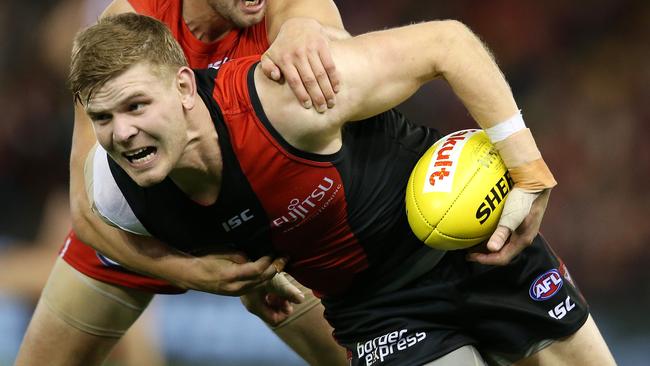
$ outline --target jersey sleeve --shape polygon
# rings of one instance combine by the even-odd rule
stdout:
[[[169,0],[127,0],[137,13],[144,15],[150,16],[155,18],[160,19],[160,15],[168,9],[169,5]]]
[[[107,224],[138,235],[142,235],[151,236],[148,232],[137,218],[120,190],[111,173],[108,163],[108,157],[106,152],[100,145],[95,145],[87,157],[84,169],[86,192],[93,212]]]
[[[228,115],[251,111],[253,109],[249,93],[249,88],[254,87],[254,81],[252,75],[249,71],[256,66],[260,59],[258,55],[231,60],[222,65],[216,76],[213,96],[219,105],[223,114]]]

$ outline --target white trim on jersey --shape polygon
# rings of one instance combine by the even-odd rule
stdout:
[[[111,173],[106,152],[99,144],[94,151],[93,161],[92,184],[94,205],[97,213],[104,218],[104,220],[121,229],[139,235],[151,236],[133,212],[114,179]]]

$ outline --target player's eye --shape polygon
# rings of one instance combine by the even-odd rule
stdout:
[[[103,124],[109,122],[112,116],[109,114],[104,113],[100,113],[98,114],[92,114],[89,116],[93,123]]]
[[[145,104],[146,103],[138,102],[136,103],[130,103],[128,107],[128,111],[131,112],[138,111],[144,108]]]

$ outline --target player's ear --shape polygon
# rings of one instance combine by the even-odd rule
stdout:
[[[176,74],[175,83],[176,83],[176,87],[180,95],[181,101],[185,109],[192,109],[194,106],[196,101],[197,95],[196,81],[194,73],[190,68],[184,66],[179,68]]]

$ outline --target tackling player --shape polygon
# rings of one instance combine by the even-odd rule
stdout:
[[[264,281],[277,273],[268,257],[249,264],[243,255],[233,254],[224,255],[210,254],[194,257],[173,250],[154,240],[146,247],[108,245],[117,242],[129,243],[127,234],[105,228],[94,216],[76,217],[75,231],[70,233],[52,272],[29,327],[17,360],[17,365],[89,365],[101,363],[113,346],[147,306],[154,293],[179,293],[188,288],[217,293],[237,294]],[[153,0],[114,0],[102,16],[127,12],[137,12],[155,17],[165,22],[182,45],[190,64],[195,67],[216,66],[241,56],[264,53],[275,38],[286,19],[316,13],[320,22],[303,22],[283,29],[284,34],[265,55],[265,71],[279,81],[279,70],[274,61],[282,68],[282,74],[306,109],[313,105],[320,112],[334,105],[337,82],[336,72],[326,47],[327,40],[322,35],[328,28],[330,33],[345,36],[337,9],[331,1],[283,1],[201,0],[197,1]],[[273,326],[276,333],[311,364],[333,365],[346,363],[343,351],[331,338],[331,327],[322,319],[322,305],[303,287],[306,299],[292,311],[286,300],[271,306],[268,302],[246,303],[247,307]],[[73,210],[88,203],[83,188],[83,158],[95,141],[90,122],[83,113],[75,113],[75,126],[71,159],[71,205]],[[114,260],[152,275],[170,279],[172,283],[134,273],[117,264]],[[102,252],[96,252],[77,238],[76,233]],[[157,258],[153,266],[147,266],[151,261],[141,263],[143,258]],[[288,293],[296,301],[300,301],[295,293]]]
[[[320,294],[337,340],[348,348],[352,365],[479,365],[485,360],[492,364],[607,365],[615,364],[580,293],[560,260],[537,233],[550,189],[556,185],[520,116],[509,86],[484,46],[472,32],[456,21],[437,21],[372,33],[332,44],[332,54],[342,79],[337,108],[323,114],[301,108],[288,88],[268,80],[257,65],[258,57],[243,58],[222,65],[219,70],[191,71],[165,28],[148,17],[126,15],[107,19],[76,38],[70,76],[71,89],[90,116],[100,145],[89,157],[89,181],[96,210],[111,223],[141,235],[154,235],[182,248],[190,234],[194,250],[208,249],[216,236],[257,257],[274,252],[289,257],[288,272]],[[444,77],[478,123],[488,130],[512,175],[515,187],[507,199],[515,203],[505,208],[499,232],[519,230],[513,238],[531,239],[514,260],[500,267],[467,262],[463,251],[446,252],[430,249],[417,240],[406,223],[403,198],[408,175],[420,155],[439,137],[436,131],[411,124],[395,110],[389,110],[434,77]],[[512,244],[498,234],[487,246],[494,250]],[[126,38],[137,44],[150,41],[150,49],[138,49],[113,40]]]

